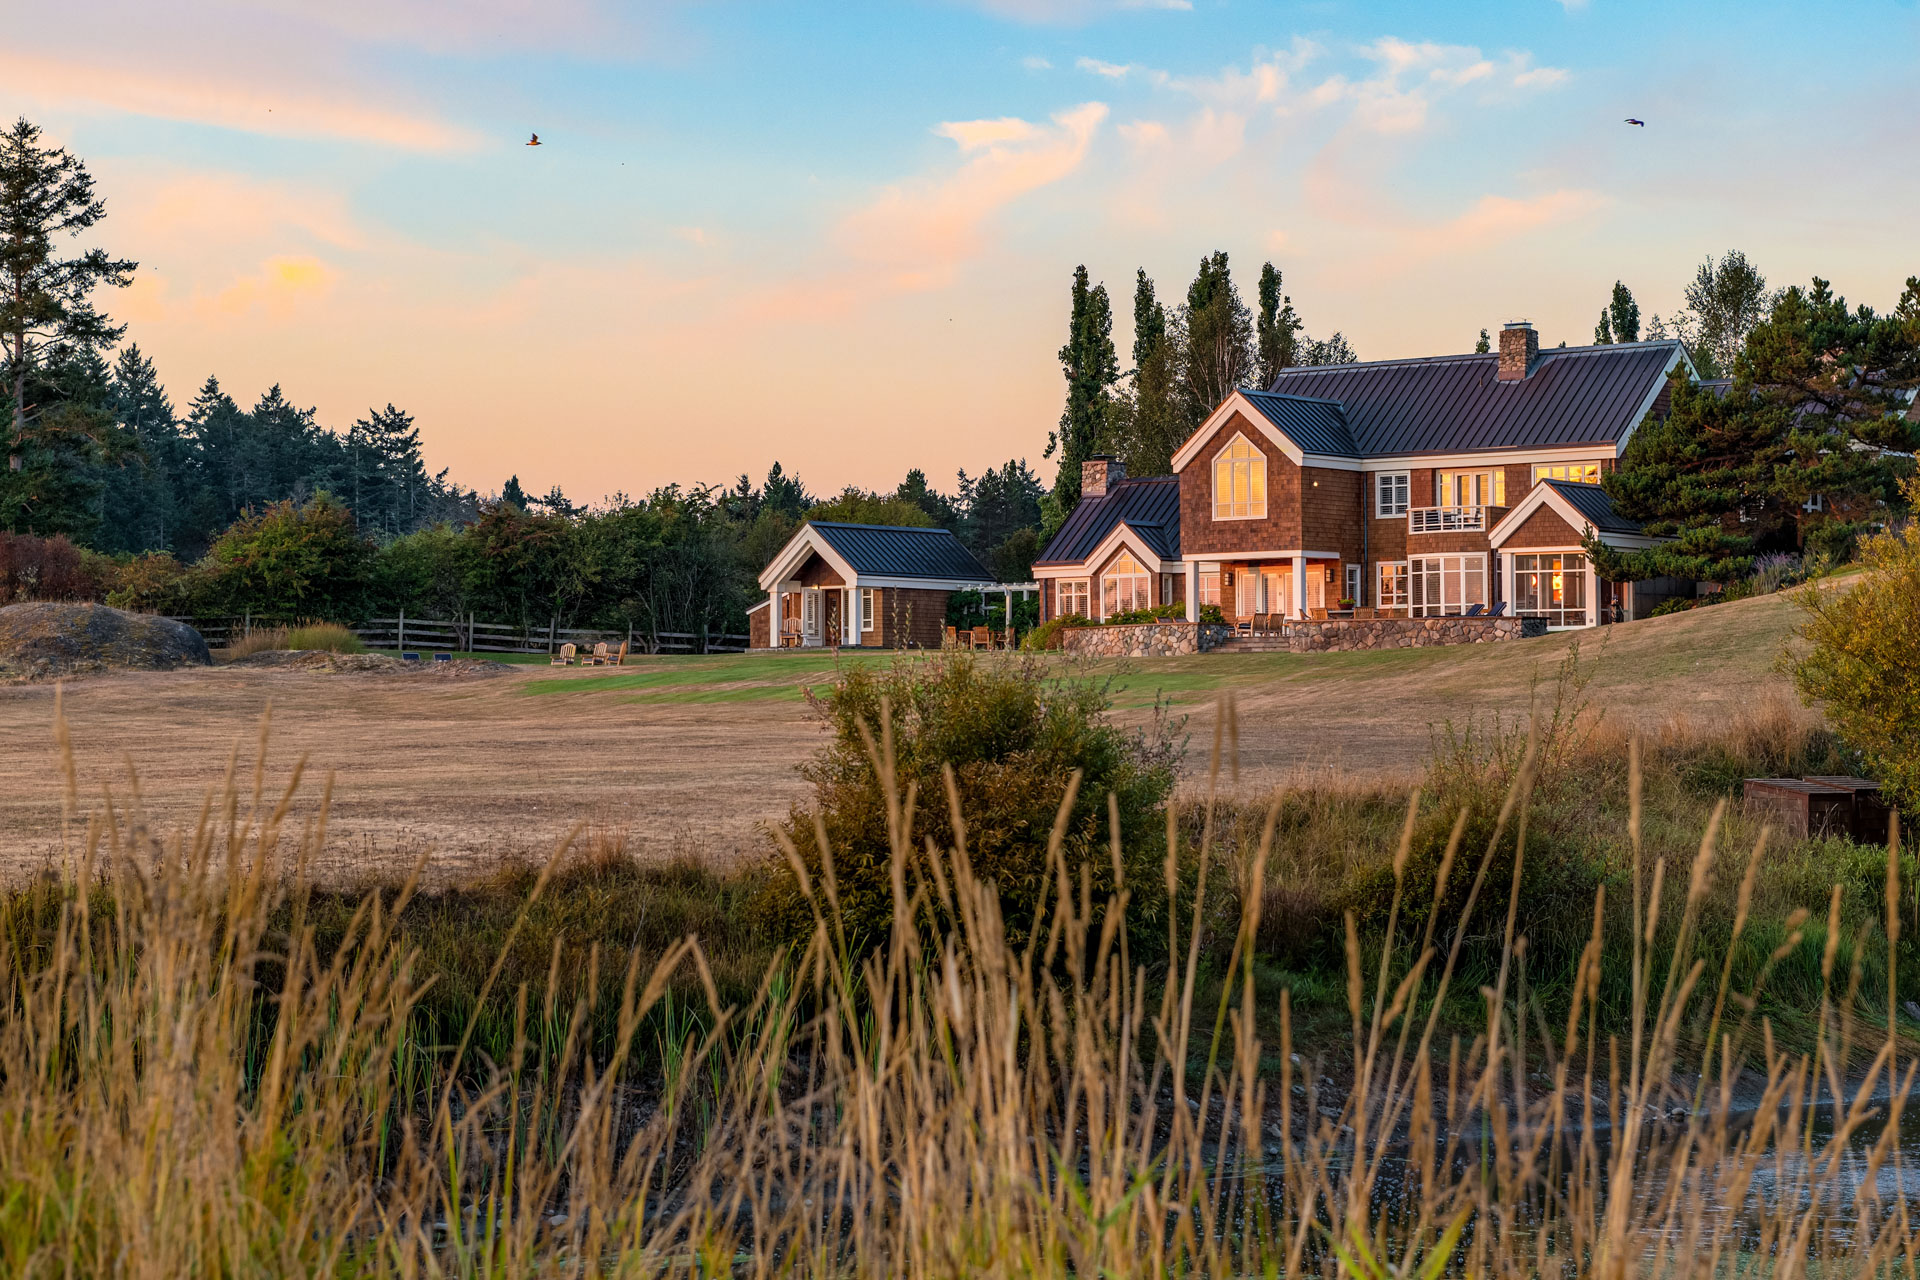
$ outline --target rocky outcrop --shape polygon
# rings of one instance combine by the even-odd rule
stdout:
[[[1222,625],[1203,623],[1197,626],[1179,620],[1152,623],[1070,628],[1061,632],[1061,648],[1070,653],[1107,658],[1183,656],[1208,651],[1231,636],[1231,628]]]
[[[37,602],[0,607],[0,679],[37,680],[109,670],[157,670],[210,665],[212,660],[204,639],[193,627],[164,617],[132,613],[93,603]]]

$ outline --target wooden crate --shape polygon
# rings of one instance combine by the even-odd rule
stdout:
[[[1805,838],[1817,836],[1853,836],[1853,792],[1841,788],[1796,778],[1746,779],[1744,793],[1745,805],[1749,813],[1764,817],[1785,835],[1792,838]]]
[[[1852,796],[1852,836],[1857,843],[1883,845],[1889,844],[1892,808],[1884,802],[1879,784],[1870,779],[1839,776],[1808,776],[1804,781],[1846,791]]]

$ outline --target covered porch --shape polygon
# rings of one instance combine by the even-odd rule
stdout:
[[[1250,626],[1260,619],[1307,620],[1341,610],[1341,601],[1352,596],[1347,566],[1338,552],[1281,551],[1277,552],[1184,558],[1186,598],[1218,607],[1229,624]]]

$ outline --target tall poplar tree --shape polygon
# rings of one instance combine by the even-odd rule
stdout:
[[[1264,388],[1271,385],[1282,370],[1298,363],[1299,336],[1303,326],[1292,306],[1290,298],[1283,293],[1283,274],[1269,262],[1263,264],[1258,289],[1259,312],[1256,328],[1259,365],[1259,385]]]
[[[1068,342],[1058,351],[1068,393],[1057,431],[1051,433],[1044,456],[1058,456],[1059,467],[1052,493],[1060,521],[1079,501],[1081,463],[1099,450],[1112,387],[1119,379],[1118,361],[1112,338],[1112,312],[1104,285],[1092,285],[1085,265],[1075,269],[1072,286]]]

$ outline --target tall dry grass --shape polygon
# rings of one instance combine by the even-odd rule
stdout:
[[[1781,1050],[1716,957],[1691,946],[1711,874],[1730,859],[1750,887],[1763,850],[1722,850],[1717,812],[1690,859],[1675,864],[1642,848],[1639,751],[1632,749],[1631,1033],[1603,1040],[1594,1008],[1606,910],[1598,903],[1568,1015],[1549,1027],[1536,1013],[1515,908],[1540,752],[1525,752],[1484,845],[1448,844],[1438,881],[1472,886],[1459,913],[1401,925],[1432,886],[1411,875],[1411,820],[1395,853],[1389,924],[1368,956],[1349,922],[1346,994],[1354,1074],[1334,1083],[1295,1060],[1285,994],[1277,1042],[1262,1044],[1252,967],[1274,827],[1219,868],[1206,855],[1168,924],[1166,967],[1133,964],[1121,910],[1103,912],[1059,856],[1024,945],[1011,947],[996,891],[972,875],[966,822],[923,881],[901,840],[893,847],[895,921],[939,918],[942,930],[898,929],[871,955],[843,946],[831,860],[803,884],[816,924],[808,943],[770,967],[749,1000],[724,1001],[694,936],[648,970],[608,948],[588,963],[620,972],[610,1051],[588,1052],[589,995],[561,1003],[559,974],[514,991],[515,1035],[504,1059],[475,1055],[475,1029],[423,1041],[411,1016],[435,980],[393,927],[399,903],[370,895],[328,959],[313,944],[305,870],[325,839],[325,822],[290,826],[297,776],[278,797],[233,772],[194,830],[163,838],[145,827],[136,800],[83,815],[68,764],[72,864],[0,934],[0,1257],[9,1275],[244,1276],[1304,1275],[1707,1276],[1759,1265],[1778,1275],[1906,1275],[1916,1242],[1905,1195],[1886,1193],[1883,1174],[1901,1169],[1896,1118],[1916,1067],[1893,1034],[1861,1019],[1838,947],[1838,906],[1824,946],[1818,1044],[1804,1055]],[[1485,1025],[1469,1038],[1441,1033],[1464,939],[1483,928],[1502,935],[1498,972],[1480,993]],[[1231,874],[1243,905],[1217,1001],[1199,999],[1207,875]],[[896,834],[917,805],[952,802],[897,785],[884,723],[874,748]],[[1685,880],[1670,960],[1653,963],[1662,881]],[[1713,1012],[1703,1048],[1686,1055],[1678,1025],[1703,1000]],[[1180,893],[1178,815],[1170,815],[1166,893]],[[1886,931],[1899,931],[1897,861],[1889,861]],[[707,994],[690,1008],[671,992],[689,971]],[[1510,837],[1520,848],[1505,884],[1490,872]],[[529,887],[529,907],[554,884],[557,861]],[[1752,926],[1744,887],[1735,935]]]
[[[308,621],[288,626],[266,627],[259,628],[234,641],[226,651],[229,659],[238,659],[262,652],[278,650],[323,651],[338,653],[357,654],[366,652],[366,647],[356,634],[342,624],[320,621]]]

